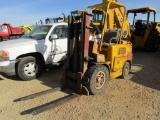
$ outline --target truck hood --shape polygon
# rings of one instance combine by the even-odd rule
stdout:
[[[0,50],[1,50],[14,47],[19,46],[33,44],[38,44],[37,40],[33,39],[27,39],[29,38],[25,39],[27,38],[21,38],[17,39],[9,40],[1,42],[0,43]]]

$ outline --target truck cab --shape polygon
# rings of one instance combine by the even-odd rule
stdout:
[[[5,41],[0,44],[0,72],[4,73],[7,75],[18,75],[21,79],[26,80],[30,80],[35,78],[39,76],[43,70],[49,66],[54,65],[59,65],[65,61],[67,57],[66,55],[67,51],[67,23],[55,23],[53,24],[49,24],[39,25],[34,28],[29,34],[25,35],[24,34],[21,38],[8,41]]]
[[[4,41],[2,40],[7,38],[8,39],[14,38],[18,36],[19,37],[23,35],[24,33],[22,29],[18,27],[12,27],[9,23],[5,23],[1,25],[0,26],[0,41]]]
[[[1,39],[7,37],[8,37],[8,30],[7,26],[3,25],[0,25],[0,33]]]

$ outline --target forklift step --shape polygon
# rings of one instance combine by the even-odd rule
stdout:
[[[74,99],[79,97],[81,95],[76,94],[73,94],[69,95],[65,97],[60,99],[60,100],[53,102],[53,103],[43,107],[31,112],[32,115],[36,115],[43,112],[57,107],[61,105]]]
[[[46,94],[51,93],[58,91],[62,90],[61,89],[60,87],[56,87],[56,88],[51,89],[40,92],[30,95],[24,97],[14,100],[14,102],[23,101],[30,99],[34,99],[35,98]]]

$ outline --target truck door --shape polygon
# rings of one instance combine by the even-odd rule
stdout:
[[[53,30],[51,34],[56,34],[58,37],[58,39],[51,41],[53,42],[52,47],[53,60],[52,62],[54,63],[68,59],[67,58],[66,54],[67,52],[67,25],[58,25],[60,26],[56,26]]]

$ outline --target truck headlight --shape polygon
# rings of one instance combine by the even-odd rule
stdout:
[[[6,51],[2,50],[1,52],[0,50],[0,61],[8,61],[9,59],[9,55],[8,51]]]

